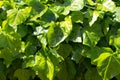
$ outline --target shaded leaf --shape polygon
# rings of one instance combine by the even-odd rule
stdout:
[[[68,38],[70,39],[70,41],[81,43],[82,41],[82,35],[83,31],[81,26],[77,24],[74,24],[73,27],[72,31]]]
[[[14,77],[18,78],[18,80],[28,80],[35,77],[35,75],[34,71],[25,69],[17,69],[14,73]]]
[[[70,54],[72,50],[72,49],[71,45],[67,44],[61,44],[59,50],[58,48],[58,53],[65,58],[70,55]]]
[[[83,23],[83,13],[80,11],[74,11],[73,13],[72,11],[71,17],[72,21],[78,23]]]
[[[3,58],[5,62],[5,63],[8,67],[11,63],[13,59],[14,61],[14,57],[15,59],[18,55],[19,51],[21,48],[21,43],[19,35],[15,33],[11,33],[13,34],[0,34],[0,47],[1,49],[0,54],[0,58]],[[14,44],[15,41],[17,44]]]
[[[61,64],[61,69],[59,73],[58,72],[58,76],[57,76],[59,80],[73,80],[76,73],[76,70],[74,64],[71,60],[67,60],[66,62],[63,62],[62,66]]]
[[[102,78],[98,73],[96,68],[92,68],[91,70],[87,70],[87,71],[85,75],[85,80],[93,80],[97,79],[98,80],[102,80]],[[93,75],[94,75],[94,76],[93,77]]]

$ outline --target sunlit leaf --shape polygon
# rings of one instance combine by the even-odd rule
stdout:
[[[99,14],[99,11],[95,11],[94,10],[92,19],[89,23],[91,27],[92,26],[99,16],[100,12]]]
[[[115,20],[119,22],[120,22],[120,7],[117,7],[115,11],[115,17],[116,15]]]
[[[120,65],[120,61],[119,54],[105,52],[101,54],[98,58],[93,61],[96,62],[97,62],[97,66],[99,74],[103,77],[103,80],[107,80],[112,78],[120,73],[120,68],[119,70]]]
[[[12,9],[8,11],[7,12],[7,17],[9,25],[13,26],[14,27],[24,22],[29,16],[31,11],[31,7],[27,7],[24,9],[19,9],[21,10],[16,9]]]
[[[72,0],[70,10],[73,11],[77,11],[81,10],[84,6],[84,0]]]
[[[56,24],[54,23],[52,24],[48,31],[47,38],[48,36],[48,43],[51,44],[49,45],[54,47],[58,45],[66,39],[70,33],[72,29],[72,25],[71,18],[70,17],[66,17],[65,19],[66,20]]]

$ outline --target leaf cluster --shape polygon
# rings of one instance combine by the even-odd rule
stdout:
[[[110,80],[115,79],[120,80],[120,25],[120,0],[0,0],[0,80],[97,80]]]

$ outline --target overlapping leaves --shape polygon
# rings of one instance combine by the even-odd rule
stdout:
[[[119,80],[120,68],[119,70],[120,64],[120,31],[119,27],[120,23],[119,5],[120,7],[119,1],[111,0],[4,0],[0,2],[0,79],[5,80],[7,79],[12,80],[16,79],[21,80],[26,80],[39,78],[42,80],[93,80],[97,78],[99,80],[109,80],[116,77]],[[19,67],[15,64],[14,60],[20,62]],[[94,73],[94,77],[90,77],[93,75]]]

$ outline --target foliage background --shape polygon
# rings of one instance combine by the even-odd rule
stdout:
[[[0,80],[97,80],[120,80],[120,22],[120,0],[0,0]]]

